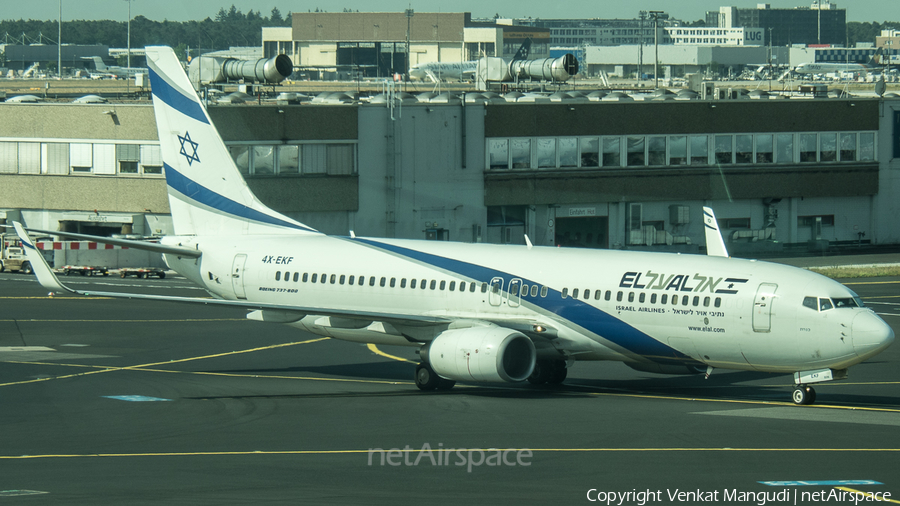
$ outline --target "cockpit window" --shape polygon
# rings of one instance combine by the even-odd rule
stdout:
[[[858,296],[838,298],[818,298],[810,296],[806,296],[803,300],[803,306],[818,311],[826,311],[835,308],[847,308],[866,307],[862,301]]]
[[[834,298],[833,300],[835,308],[847,308],[860,307],[855,298]]]
[[[803,300],[803,306],[811,309],[817,312],[818,308],[818,302],[816,297],[806,296]]]

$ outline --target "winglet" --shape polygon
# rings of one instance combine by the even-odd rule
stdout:
[[[63,292],[76,293],[75,291],[68,288],[61,284],[58,279],[41,253],[37,248],[25,230],[21,223],[14,221],[13,225],[19,238],[22,242],[26,256],[32,267],[41,285],[54,292],[63,293]]]
[[[707,253],[708,256],[716,256],[727,257],[729,256],[718,226],[713,210],[708,207],[703,207],[705,234]]]

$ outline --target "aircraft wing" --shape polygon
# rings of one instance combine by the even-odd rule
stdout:
[[[55,293],[69,293],[78,295],[177,302],[239,307],[247,309],[285,311],[295,313],[300,318],[306,315],[334,316],[338,317],[385,321],[403,321],[421,324],[434,324],[447,323],[451,320],[438,316],[414,315],[343,310],[324,307],[302,307],[294,305],[277,304],[198,297],[184,297],[100,291],[83,291],[73,289],[61,283],[20,222],[12,222],[17,234],[22,242],[27,257],[41,285]],[[176,248],[175,251],[161,251],[186,256],[185,251],[200,257],[203,252],[184,248]],[[110,240],[107,238],[99,238],[92,236],[82,236],[94,239]],[[65,234],[71,236],[78,236],[82,234]]]

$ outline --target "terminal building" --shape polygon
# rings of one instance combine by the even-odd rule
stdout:
[[[405,73],[408,67],[423,63],[473,61],[485,56],[512,57],[526,39],[532,38],[531,58],[549,58],[550,29],[473,21],[470,13],[438,13],[416,12],[411,10],[406,13],[321,13],[292,13],[292,27],[263,28],[263,46],[266,59],[279,53],[288,55],[297,67],[308,74],[322,76],[332,72],[352,73],[353,77],[384,77]]]
[[[759,92],[746,99],[700,100],[689,93],[628,95],[621,92],[572,93],[536,96],[518,94],[398,95],[330,104],[211,105],[210,114],[252,190],[272,208],[330,234],[523,244],[526,234],[535,245],[703,252],[702,206],[715,208],[728,249],[735,255],[783,254],[787,251],[900,243],[900,98],[773,98]],[[29,227],[91,234],[153,236],[173,233],[151,104],[5,104],[0,104],[0,221],[23,220]],[[106,261],[109,266],[152,262],[144,258]],[[76,263],[69,252],[57,252],[57,265]]]

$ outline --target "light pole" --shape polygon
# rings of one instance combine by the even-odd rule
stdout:
[[[654,22],[654,41],[655,45],[654,66],[654,81],[655,79],[654,89],[658,89],[658,64],[659,60],[658,55],[658,25],[659,15],[665,11],[648,11],[653,18]]]
[[[647,16],[647,11],[639,11],[640,26],[639,31],[639,55],[638,78],[639,83],[642,79],[643,52],[644,40],[644,21]]]
[[[128,11],[127,34],[127,67],[131,68],[130,57],[131,44],[130,35],[131,11],[131,0],[126,0],[128,3]]]
[[[62,9],[62,0],[59,0],[59,15],[58,38],[58,60],[57,75],[57,79],[62,79],[61,51],[61,47],[62,43],[61,38]]]
[[[410,60],[411,56],[410,45],[410,27],[411,19],[414,14],[414,9],[406,9],[405,14],[407,18],[406,45],[406,81],[409,82],[410,80]]]

